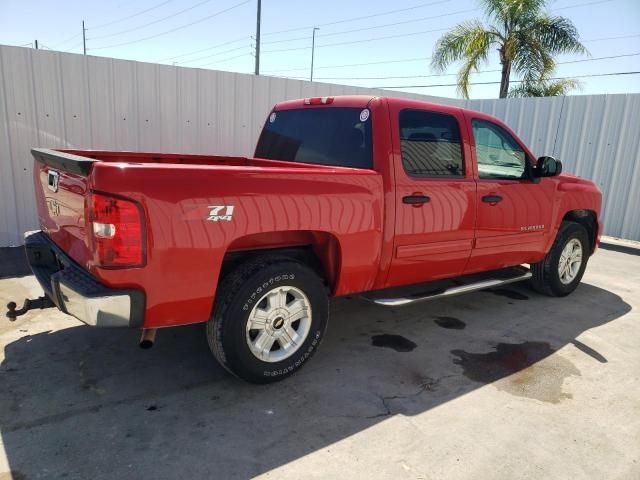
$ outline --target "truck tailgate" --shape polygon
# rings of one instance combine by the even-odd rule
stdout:
[[[89,251],[89,238],[85,213],[85,205],[89,189],[88,175],[95,160],[67,153],[46,149],[32,149],[32,154],[35,160],[34,171],[34,183],[39,220],[42,230],[63,250],[74,260],[82,266],[86,266],[87,262],[91,257]]]

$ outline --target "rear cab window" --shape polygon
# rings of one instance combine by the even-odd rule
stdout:
[[[373,169],[371,126],[369,109],[342,107],[320,107],[285,110],[272,112],[264,126],[256,148],[255,157],[266,159],[334,166],[368,169]]]

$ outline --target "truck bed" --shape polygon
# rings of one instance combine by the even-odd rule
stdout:
[[[383,227],[383,183],[381,174],[371,170],[239,157],[76,150],[33,149],[32,153],[35,159],[34,179],[40,224],[46,235],[74,261],[110,288],[137,288],[145,293],[146,305],[145,326],[165,326],[206,320],[210,314],[219,274],[226,254],[249,249],[313,244],[327,252],[342,251],[341,264],[337,261],[326,267],[336,275],[342,269],[352,269],[353,274],[343,280],[336,277],[335,295],[371,289],[378,278]],[[91,220],[87,214],[92,191],[135,201],[144,213],[146,258],[144,265],[137,268],[103,268],[95,263],[95,250],[91,244]],[[231,215],[226,215],[229,206],[233,207]]]

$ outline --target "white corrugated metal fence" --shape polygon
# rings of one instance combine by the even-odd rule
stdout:
[[[22,231],[38,228],[31,176],[32,160],[29,151],[33,146],[213,154],[250,155],[265,118],[273,104],[286,99],[325,95],[364,94],[385,95],[387,91],[251,75],[152,64],[14,47],[0,47],[0,246],[22,244]],[[554,154],[565,163],[566,169],[596,181],[605,193],[605,229],[608,234],[640,240],[640,213],[634,207],[640,203],[639,154],[640,95],[584,96],[561,98],[466,101],[400,93],[394,95],[466,106],[491,113],[507,121],[538,154]]]

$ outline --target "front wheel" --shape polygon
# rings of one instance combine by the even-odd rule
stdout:
[[[566,296],[575,290],[580,282],[584,273],[590,253],[589,238],[587,231],[583,226],[575,222],[562,222],[555,241],[549,252],[541,262],[531,265],[532,276],[531,283],[534,289],[549,296]]]
[[[213,315],[207,325],[207,336],[210,347],[216,358],[228,371],[245,380],[254,383],[268,383],[284,379],[302,367],[316,351],[326,329],[328,318],[328,298],[325,287],[321,280],[311,269],[297,262],[287,259],[266,258],[261,260],[245,263],[226,276],[219,288]]]

